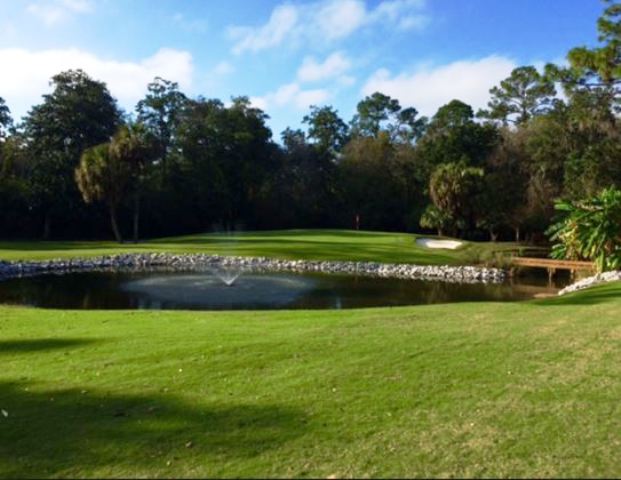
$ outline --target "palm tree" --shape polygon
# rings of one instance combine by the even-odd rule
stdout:
[[[125,165],[129,176],[128,186],[133,200],[133,238],[134,242],[138,242],[139,234],[140,200],[144,182],[147,175],[149,166],[157,156],[157,148],[155,140],[140,122],[121,127],[113,138],[110,144],[110,153],[115,156],[117,160]]]
[[[116,216],[117,210],[125,195],[129,178],[129,172],[126,163],[121,160],[119,156],[112,154],[110,144],[106,143],[85,150],[81,156],[80,163],[75,172],[76,181],[85,203],[91,203],[95,201],[104,201],[108,206],[112,229],[116,240],[121,244],[122,238]]]
[[[464,159],[458,163],[450,163],[440,164],[433,173],[430,179],[429,188],[430,197],[437,210],[441,211],[445,218],[452,221],[453,226],[467,227],[474,224],[474,200],[483,188],[484,173],[482,169],[468,166]]]
[[[621,268],[621,191],[614,188],[603,189],[599,195],[579,202],[559,202],[555,205],[557,210],[565,213],[565,218],[550,228],[548,232],[551,236],[551,240],[558,242],[553,248],[552,254],[554,258],[565,259],[584,259],[594,261],[599,272]]]

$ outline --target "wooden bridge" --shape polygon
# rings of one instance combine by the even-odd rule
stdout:
[[[590,272],[595,273],[596,269],[595,264],[591,262],[581,261],[559,260],[543,258],[519,257],[512,257],[511,262],[511,267],[519,267],[542,268],[547,269],[550,281],[558,270],[566,270],[570,271],[573,278],[578,271]]]

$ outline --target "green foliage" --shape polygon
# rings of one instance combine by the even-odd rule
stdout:
[[[439,236],[443,236],[446,231],[453,228],[454,222],[453,218],[444,210],[442,210],[431,203],[420,217],[420,227],[431,229],[436,229]]]
[[[368,229],[377,226],[388,213],[397,209],[401,198],[399,180],[395,166],[395,149],[387,133],[383,132],[377,137],[356,137],[346,146],[339,167],[343,192],[348,212],[349,225],[354,226],[356,215],[360,218],[361,228]]]
[[[424,132],[427,122],[425,117],[418,118],[418,111],[412,107],[403,109],[398,100],[392,98],[379,92],[375,92],[357,104],[357,112],[351,123],[354,136],[364,136],[377,137],[382,130],[388,132],[393,140],[405,143],[410,143],[418,139]]]
[[[501,82],[499,86],[494,87],[489,91],[492,97],[488,105],[489,110],[478,112],[477,116],[488,119],[500,121],[505,125],[509,123],[524,124],[534,117],[547,111],[556,93],[553,81],[547,77],[539,73],[535,67],[529,66],[515,68],[509,77]]]
[[[429,188],[431,198],[436,208],[441,211],[443,215],[451,219],[454,225],[462,228],[471,226],[476,212],[476,205],[473,200],[483,189],[484,172],[481,168],[468,167],[465,161],[457,163],[449,163],[440,165],[431,176]]]
[[[0,97],[0,141],[6,137],[8,130],[12,124],[12,120],[9,109],[2,97]]]
[[[425,133],[416,145],[418,162],[424,170],[427,179],[438,166],[445,163],[457,163],[463,161],[470,165],[477,166],[482,166],[487,158],[496,147],[499,140],[499,131],[494,125],[481,125],[475,121],[472,108],[459,100],[455,100],[441,107],[431,121]]]
[[[334,208],[340,201],[337,194],[337,166],[333,157],[334,152],[324,151],[316,143],[312,144],[306,141],[306,135],[300,130],[286,129],[282,135],[284,150],[278,158],[279,162],[274,172],[268,175],[267,183],[262,191],[261,207],[272,212],[276,212],[280,222],[269,226],[275,227],[296,226],[303,220],[306,225],[316,227],[337,218],[339,214],[338,209]]]
[[[528,221],[532,213],[532,209],[528,197],[528,184],[531,177],[528,168],[529,157],[525,150],[525,141],[526,137],[524,129],[504,128],[500,130],[500,142],[487,159],[484,191],[476,200],[478,204],[477,221],[477,226],[488,230],[492,239],[502,229],[508,227],[514,230],[516,239],[518,242],[521,227]]]
[[[357,104],[357,113],[352,121],[352,128],[355,135],[366,136],[377,136],[381,129],[382,123],[387,121],[401,110],[398,100],[392,98],[379,92],[375,92]]]
[[[145,126],[157,141],[158,149],[158,155],[161,160],[163,170],[167,167],[167,161],[173,146],[173,139],[176,133],[183,111],[188,101],[187,97],[180,91],[177,83],[157,77],[147,87],[147,93],[144,99],[140,100],[136,107],[137,121]]]
[[[464,258],[467,265],[476,265],[489,268],[510,269],[511,267],[511,256],[515,254],[518,250],[511,251],[511,255],[509,255],[507,251],[501,251],[488,248],[489,249],[470,249],[464,254]]]
[[[134,195],[135,203],[135,215],[138,216],[139,198],[146,170],[157,154],[157,148],[153,139],[142,124],[132,124],[120,128],[109,143],[104,144],[85,150],[81,157],[80,164],[75,173],[76,182],[85,202],[103,201],[108,204],[114,233],[117,240],[122,241],[116,218],[116,210],[130,192]],[[138,239],[137,225],[135,225],[134,239]]]
[[[97,201],[102,201],[108,204],[112,229],[117,241],[121,243],[122,239],[116,216],[116,210],[123,199],[128,187],[130,176],[130,167],[121,156],[115,154],[109,143],[86,149],[81,157],[79,166],[75,172],[75,178],[79,189],[85,202],[90,203]]]
[[[98,146],[87,149],[81,157],[80,164],[75,173],[77,183],[85,202],[103,201],[115,205],[119,204],[127,187],[129,176],[129,165],[122,161],[121,157],[113,154],[110,144],[103,144]]]
[[[561,259],[583,259],[595,261],[599,272],[621,268],[621,191],[613,188],[603,190],[598,196],[576,202],[567,202],[561,201],[556,204],[556,209],[564,214],[564,218],[549,229],[550,240],[557,242],[553,249],[553,257]]]
[[[204,230],[214,223],[222,223],[231,226],[237,222],[244,222],[254,218],[256,208],[262,195],[261,191],[269,177],[277,168],[276,148],[271,139],[272,134],[266,123],[267,116],[260,110],[252,107],[247,97],[232,98],[232,104],[228,107],[218,100],[197,99],[188,103],[179,124],[176,146],[179,154],[178,165],[180,180],[178,187],[184,198],[179,199],[183,204],[194,230]]]
[[[147,130],[144,124],[138,123],[121,126],[110,142],[110,154],[116,158],[121,159],[127,166],[128,171],[132,172],[133,179],[137,182],[156,157],[157,154],[155,137]]]
[[[25,119],[24,134],[28,141],[28,147],[33,163],[29,180],[36,203],[34,207],[46,217],[46,231],[43,236],[48,236],[52,217],[65,216],[79,205],[79,194],[74,183],[74,171],[84,150],[108,141],[116,130],[120,122],[120,113],[105,84],[92,79],[81,70],[69,70],[52,77],[53,92],[44,96],[43,103],[34,107]]]
[[[440,108],[431,121],[429,127],[430,133],[435,135],[448,132],[457,128],[471,125],[474,118],[474,112],[470,106],[459,100],[453,100]]]
[[[328,154],[331,158],[335,158],[347,142],[349,133],[347,124],[338,116],[338,111],[329,106],[319,107],[315,106],[311,106],[311,112],[303,118],[303,123],[308,124],[308,138],[314,141],[321,154]]]
[[[607,6],[603,14],[598,21],[598,28],[600,45],[593,48],[582,46],[572,49],[568,54],[567,58],[569,63],[569,67],[558,67],[550,64],[547,68],[547,74],[552,80],[561,82],[568,97],[586,93],[591,96],[598,97],[608,104],[618,113],[620,105],[618,95],[618,90],[621,85],[621,4],[611,0],[605,0]]]
[[[170,235],[221,228],[353,227],[359,217],[365,228],[406,231],[424,224],[454,230],[472,238],[506,238],[512,230],[516,239],[540,240],[554,214],[554,199],[575,200],[590,197],[607,187],[621,188],[621,125],[618,120],[621,96],[621,3],[609,2],[598,24],[600,44],[571,50],[567,67],[547,65],[544,76],[531,65],[517,68],[492,91],[488,110],[478,114],[489,121],[478,122],[470,105],[456,99],[441,107],[428,122],[412,105],[404,109],[398,100],[377,91],[361,100],[349,127],[332,106],[313,106],[303,120],[306,131],[285,129],[282,145],[274,143],[265,112],[253,107],[247,97],[232,98],[231,103],[200,97],[190,100],[175,83],[158,77],[147,86],[146,96],[136,105],[137,122],[144,131],[131,133],[132,125],[115,142],[129,164],[127,186],[119,207],[133,206],[134,239],[138,238],[139,223],[147,236]],[[12,234],[33,235],[43,222],[48,237],[51,225],[65,236],[100,236],[102,207],[83,205],[73,175],[85,149],[107,142],[125,122],[105,85],[80,71],[66,71],[52,78],[53,92],[31,111],[24,124],[12,128],[8,110],[0,98],[0,182],[16,182],[24,188],[5,187],[22,198],[11,203],[15,211],[0,210],[0,220]],[[449,164],[478,169],[478,174],[439,178],[440,166]],[[566,91],[563,99],[554,96],[557,83]],[[126,210],[120,208],[120,224],[128,222]],[[450,225],[436,214],[451,218]]]

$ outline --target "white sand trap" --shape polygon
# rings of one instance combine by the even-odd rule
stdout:
[[[463,245],[463,242],[452,240],[440,240],[425,238],[420,238],[416,240],[416,243],[424,247],[434,249],[448,249],[453,250],[458,248]]]

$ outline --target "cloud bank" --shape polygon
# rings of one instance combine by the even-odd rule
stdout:
[[[481,59],[457,61],[449,64],[431,67],[423,67],[411,72],[404,72],[394,75],[386,69],[380,69],[373,73],[362,88],[363,95],[369,95],[377,91],[384,93],[398,99],[405,106],[413,106],[423,115],[431,116],[435,114],[438,108],[454,99],[458,99],[472,106],[476,110],[485,107],[489,99],[489,90],[506,78],[517,65],[514,60],[501,56],[493,55]]]
[[[303,89],[296,83],[291,83],[282,86],[275,91],[259,97],[251,97],[250,100],[254,106],[265,111],[273,107],[281,108],[283,107],[292,106],[298,110],[304,110],[308,108],[312,105],[318,105],[327,101],[331,96],[330,92],[326,89]]]
[[[363,27],[370,25],[380,25],[401,30],[414,30],[424,28],[429,22],[429,18],[423,11],[426,0],[385,0],[374,8],[368,8],[364,0],[322,0],[318,2],[303,5],[287,3],[280,4],[273,9],[267,22],[259,26],[233,26],[228,28],[228,36],[233,42],[233,53],[238,54],[246,52],[256,52],[283,45],[304,42],[308,44],[319,43],[324,44],[348,37]]]
[[[335,52],[327,57],[323,62],[319,62],[313,57],[306,57],[303,62],[297,73],[298,80],[302,82],[315,82],[325,80],[344,75],[352,66],[352,61],[342,52]]]
[[[90,0],[46,0],[31,3],[27,6],[26,11],[40,20],[47,26],[54,26],[61,23],[78,14],[88,14],[94,12],[94,3]]]
[[[192,56],[189,52],[171,49],[161,49],[151,56],[137,61],[121,61],[101,58],[91,53],[78,49],[66,49],[34,51],[16,48],[0,49],[0,64],[11,75],[0,75],[0,93],[5,99],[15,116],[23,116],[31,106],[41,102],[41,95],[50,91],[49,81],[53,75],[68,69],[82,69],[93,78],[106,82],[113,96],[117,98],[121,106],[128,110],[132,110],[136,102],[144,96],[147,84],[152,81],[154,77],[159,76],[179,83],[182,90],[191,88],[194,68]]]

